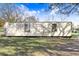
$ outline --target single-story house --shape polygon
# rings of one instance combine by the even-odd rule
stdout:
[[[60,22],[54,21],[52,22],[39,22],[31,23],[33,22],[29,23],[10,23],[6,22],[4,26],[5,31],[5,35],[8,36],[71,36],[72,30],[72,22],[65,22],[67,21],[63,22],[65,21],[62,22],[58,21]]]

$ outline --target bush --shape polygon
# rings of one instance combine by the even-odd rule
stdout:
[[[5,21],[4,20],[0,20],[0,27],[3,27],[5,23]]]

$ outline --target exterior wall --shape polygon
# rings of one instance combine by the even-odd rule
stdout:
[[[71,36],[72,29],[71,29],[72,28],[72,23],[71,22],[39,22],[40,23],[36,22],[36,23],[30,23],[30,24],[29,23],[25,23],[28,24],[30,26],[26,27],[26,29],[25,29],[25,24],[24,23],[10,23],[10,24],[8,24],[7,28],[6,28],[6,33],[5,34],[6,36]],[[52,31],[53,30],[52,28],[54,27],[52,27],[52,24],[56,24],[55,26],[57,27],[55,27],[56,30],[55,31]],[[26,31],[25,31],[26,30]]]

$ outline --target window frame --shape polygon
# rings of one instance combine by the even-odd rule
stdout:
[[[30,32],[30,24],[28,23],[24,23],[24,32]]]
[[[52,27],[51,31],[54,32],[58,31],[57,30],[57,24],[55,23],[51,25],[53,26],[50,27]]]

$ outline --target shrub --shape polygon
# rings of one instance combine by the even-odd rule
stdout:
[[[5,23],[5,21],[4,20],[0,20],[0,27],[3,27]]]

